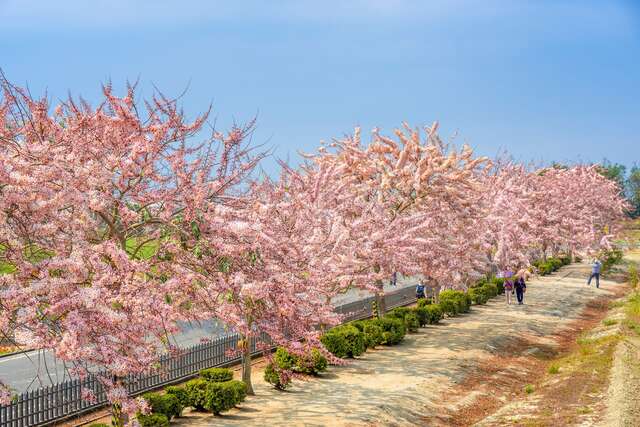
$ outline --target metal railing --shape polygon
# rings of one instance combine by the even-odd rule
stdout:
[[[107,397],[101,384],[93,375],[83,379],[72,379],[17,395],[9,405],[0,406],[0,427],[24,427],[51,424],[107,406]],[[239,338],[237,333],[212,339],[211,341],[186,348],[176,355],[166,355],[161,358],[159,367],[146,374],[130,375],[123,380],[130,395],[135,395],[189,379],[197,375],[200,370],[207,368],[233,365],[240,363],[240,357],[229,351],[236,349]],[[345,322],[367,318],[373,315],[373,303],[376,297],[372,297],[338,306],[335,311],[344,315]],[[408,287],[386,294],[385,299],[386,307],[390,309],[415,302],[415,291],[413,287]],[[82,389],[92,390],[96,398],[93,403],[82,399]],[[251,339],[251,349],[253,356],[265,351],[256,348],[256,341]],[[259,339],[263,342],[269,343],[269,337],[263,334]]]

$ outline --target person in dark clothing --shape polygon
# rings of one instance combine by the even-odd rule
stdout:
[[[416,287],[416,299],[422,299],[426,298],[425,290],[425,286],[421,281]]]
[[[526,284],[523,276],[519,276],[516,280],[514,284],[517,300],[519,305],[523,304],[524,293],[526,292]]]

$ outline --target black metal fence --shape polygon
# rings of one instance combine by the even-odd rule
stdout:
[[[10,405],[0,406],[0,427],[24,427],[50,424],[106,406],[107,398],[100,382],[93,375],[82,380],[74,379],[18,394]],[[159,368],[148,374],[127,376],[124,380],[129,394],[135,395],[188,379],[197,375],[200,370],[211,367],[233,365],[240,362],[240,357],[229,351],[236,349],[239,338],[238,334],[233,334],[216,338],[208,342],[189,347],[176,355],[166,355],[161,358]],[[336,311],[345,315],[345,321],[364,319],[373,315],[373,304],[375,296],[336,307]],[[390,309],[415,302],[415,292],[413,286],[385,294],[386,308]],[[92,390],[96,398],[93,403],[83,399],[81,393],[83,389]],[[256,355],[263,351],[256,348],[256,342],[252,339],[251,346],[252,354]],[[269,342],[269,337],[263,334],[260,341]]]

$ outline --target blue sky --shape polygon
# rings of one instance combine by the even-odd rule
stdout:
[[[168,95],[177,95],[189,87],[183,101],[185,110],[192,115],[212,104],[219,128],[259,115],[255,141],[274,148],[276,156],[296,161],[298,150],[312,152],[320,141],[350,133],[357,124],[367,131],[376,126],[389,133],[404,120],[415,126],[440,121],[443,137],[457,133],[457,143],[467,142],[481,154],[492,156],[505,148],[518,160],[551,161],[600,161],[603,157],[629,165],[640,159],[640,1],[544,1],[452,0],[448,1],[374,0],[335,1],[75,0],[0,0],[0,66],[15,84],[28,84],[35,95],[46,91],[53,100],[65,97],[68,91],[92,101],[99,99],[100,83],[110,79],[121,90],[126,80],[140,79],[141,94],[150,96],[154,84]],[[275,162],[270,160],[265,167],[272,172]]]

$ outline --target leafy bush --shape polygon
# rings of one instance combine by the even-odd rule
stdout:
[[[285,370],[289,370],[293,369],[293,368],[296,363],[296,357],[290,353],[283,347],[279,347],[276,351],[274,355],[274,363],[281,369]]]
[[[471,299],[473,304],[479,305],[483,305],[487,303],[488,298],[482,286],[478,287],[475,287],[469,288],[467,292]]]
[[[420,326],[420,322],[416,314],[412,308],[406,307],[397,307],[387,314],[388,317],[395,318],[403,321],[407,330],[410,332],[416,332]]]
[[[437,324],[443,317],[443,311],[440,305],[438,304],[433,304],[424,308],[428,311],[428,324]]]
[[[622,261],[623,255],[623,251],[617,248],[612,249],[604,251],[601,256],[602,262],[602,270],[605,272],[609,270],[613,265],[618,263]]]
[[[499,290],[496,284],[492,283],[487,283],[481,287],[487,298],[488,299],[495,297],[499,294]]]
[[[190,406],[197,410],[201,411],[205,409],[206,393],[207,387],[210,383],[206,380],[201,378],[197,378],[189,381],[185,385],[185,389],[189,397]]]
[[[230,369],[224,368],[207,368],[209,369],[204,369],[199,372],[199,375],[203,378],[209,381],[216,382],[224,382],[229,381],[233,379],[233,373]]]
[[[388,345],[396,345],[402,341],[406,333],[406,329],[405,325],[403,321],[399,319],[387,317],[376,319],[372,319],[371,322],[382,330],[383,344]]]
[[[319,350],[314,348],[306,355],[301,357],[297,357],[296,363],[293,371],[300,373],[310,375],[317,375],[327,369],[328,363],[326,358],[322,354]]]
[[[208,382],[205,393],[205,397],[203,406],[206,410],[211,411],[215,416],[234,407],[237,402],[236,399],[236,391],[234,387],[230,386],[230,382]]]
[[[420,325],[419,320],[415,312],[410,312],[405,316],[404,320],[406,327],[409,332],[417,332]]]
[[[246,384],[242,381],[236,380],[232,380],[225,383],[229,387],[234,391],[235,396],[234,400],[236,404],[243,402],[246,398],[247,394],[247,388]]]
[[[174,395],[169,393],[162,395],[158,393],[145,393],[142,397],[146,400],[154,414],[162,414],[166,416],[169,421],[174,417],[178,417],[181,415],[183,407],[178,398]]]
[[[418,299],[417,303],[417,307],[420,308],[422,308],[432,304],[432,299],[430,298],[424,298],[422,299]]]
[[[165,388],[166,394],[174,395],[178,400],[180,404],[183,408],[186,407],[192,406],[187,390],[183,387],[173,386],[169,386]]]
[[[440,293],[439,298],[439,303],[444,313],[450,316],[455,316],[461,313],[465,313],[469,311],[471,301],[467,295],[464,292],[455,290],[445,290]]]
[[[380,326],[368,320],[364,325],[363,331],[364,333],[364,340],[367,348],[372,348],[378,345],[384,344],[384,339],[381,334],[384,332]]]
[[[321,338],[321,341],[327,350],[336,356],[341,358],[350,357],[356,357],[364,353],[366,349],[364,333],[356,327],[352,325],[343,325],[331,329],[324,334]]]
[[[136,417],[141,427],[169,427],[169,422],[168,418],[164,415],[160,414],[156,414],[144,415],[140,414]]]
[[[494,277],[490,282],[496,285],[498,291],[498,295],[503,294],[504,292],[504,283],[505,279],[504,278],[500,278]]]
[[[273,385],[276,389],[280,390],[284,390],[290,385],[291,381],[291,377],[288,375],[280,375],[280,374],[274,365],[274,363],[270,363],[265,367],[264,376],[264,380],[269,383]]]

